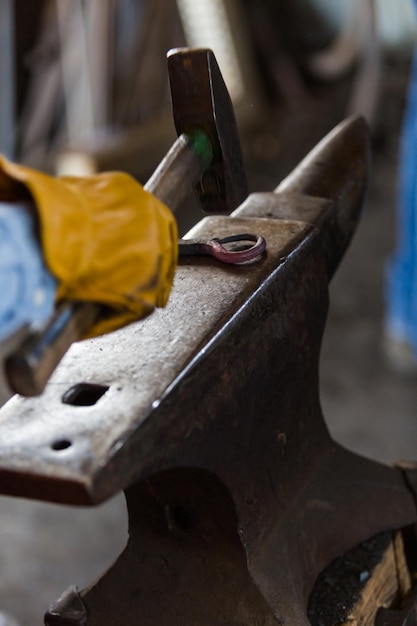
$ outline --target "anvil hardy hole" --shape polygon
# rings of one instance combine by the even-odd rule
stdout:
[[[72,443],[70,440],[66,439],[61,439],[53,442],[51,445],[52,450],[57,451],[61,451],[67,449],[71,447]]]
[[[62,396],[62,403],[74,406],[91,406],[97,403],[98,400],[106,393],[110,386],[96,384],[84,383],[79,383],[68,389]]]

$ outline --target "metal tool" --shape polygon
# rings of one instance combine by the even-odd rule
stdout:
[[[194,49],[182,48],[168,52],[168,64],[174,120],[179,137],[147,183],[144,188],[155,195],[174,211],[195,186],[203,210],[220,213],[234,209],[247,196],[247,187],[238,131],[231,101],[213,52],[207,49]],[[63,303],[44,327],[28,335],[17,350],[7,358],[5,365],[8,382],[11,390],[24,396],[36,396],[42,392],[50,376],[71,344],[81,338],[104,310],[93,303]]]
[[[357,223],[367,186],[369,135],[364,120],[353,119],[336,128],[274,192],[253,194],[230,216],[204,218],[188,236],[201,240],[226,237],[237,232],[256,232],[268,241],[268,252],[261,262],[227,267],[219,263],[180,264],[169,306],[138,324],[73,347],[40,398],[24,399],[16,396],[0,410],[0,489],[3,493],[77,505],[96,504],[125,489],[129,513],[129,541],[123,554],[100,580],[82,592],[72,588],[47,612],[46,625],[101,626],[130,625],[212,626],[216,624],[308,626],[307,609],[309,595],[320,572],[338,555],[377,533],[416,523],[417,511],[407,472],[376,463],[347,451],[331,439],[322,416],[319,394],[319,355],[328,307],[328,282],[343,255]]]
[[[249,262],[261,256],[266,251],[266,240],[261,236],[245,233],[243,234],[232,235],[219,239],[217,238],[204,240],[192,239],[180,239],[178,243],[179,245],[179,256],[190,256],[209,255],[224,263],[237,264]],[[227,246],[228,244],[239,244],[231,249]],[[248,245],[248,241],[253,243]]]

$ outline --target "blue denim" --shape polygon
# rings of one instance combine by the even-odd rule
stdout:
[[[406,109],[404,116],[402,129],[398,185],[397,214],[397,241],[395,253],[388,263],[387,272],[386,295],[386,332],[394,339],[408,343],[412,348],[417,359],[417,51],[414,55]]]
[[[0,203],[0,339],[8,336],[25,324],[42,323],[53,313],[56,288],[56,281],[45,266],[41,250],[36,237],[34,221],[28,209],[24,205]]]

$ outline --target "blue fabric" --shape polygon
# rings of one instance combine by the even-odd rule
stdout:
[[[35,236],[33,218],[28,210],[24,205],[0,203],[0,339],[10,335],[21,326],[25,324],[39,323],[46,320],[53,313],[56,282],[45,266],[39,244]]]
[[[391,337],[409,344],[413,349],[417,358],[417,51],[414,55],[407,104],[402,129],[398,187],[397,214],[397,241],[396,250],[388,265],[387,272],[387,290],[386,327],[387,332]]]

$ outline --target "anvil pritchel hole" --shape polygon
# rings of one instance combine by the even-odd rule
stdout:
[[[67,439],[61,439],[59,440],[55,440],[51,445],[52,450],[57,451],[61,451],[67,449],[72,446],[72,441],[71,441]]]
[[[91,406],[97,403],[98,400],[106,393],[110,386],[87,383],[79,383],[68,389],[62,396],[62,403],[74,406]]]

